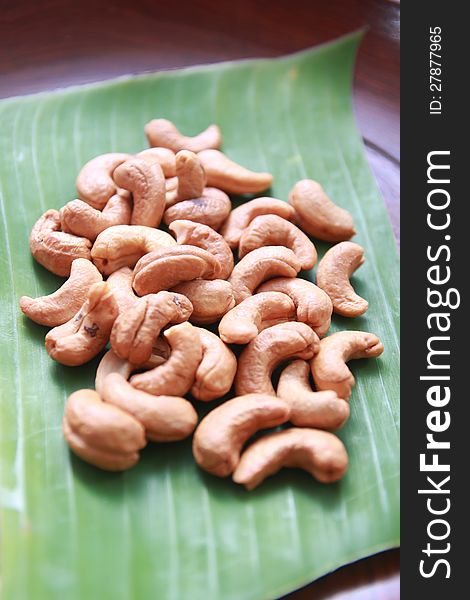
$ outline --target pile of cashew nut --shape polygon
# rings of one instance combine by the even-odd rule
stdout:
[[[271,187],[272,174],[254,172],[232,161],[220,151],[221,133],[215,124],[193,137],[183,136],[172,122],[158,118],[144,126],[150,148],[136,154],[112,153],[95,157],[82,167],[76,182],[78,197],[59,210],[47,210],[33,226],[29,246],[36,261],[54,274],[68,279],[53,294],[37,298],[22,297],[19,304],[24,314],[37,323],[51,328],[45,338],[46,351],[53,359],[66,366],[82,365],[103,352],[96,374],[95,389],[76,390],[66,401],[62,433],[74,454],[100,468],[113,471],[129,469],[139,461],[139,453],[149,442],[164,443],[182,440],[193,434],[193,454],[198,467],[219,477],[231,477],[250,490],[283,467],[302,468],[322,483],[337,481],[346,473],[348,458],[343,442],[331,432],[341,427],[349,417],[349,399],[356,380],[347,365],[350,359],[379,357],[384,347],[373,333],[347,330],[327,336],[333,312],[346,317],[362,316],[369,304],[355,292],[349,278],[364,261],[364,249],[349,240],[355,233],[352,216],[330,200],[321,186],[311,179],[296,182],[287,202],[267,196],[249,199],[233,210],[229,194],[257,195]],[[317,262],[317,252],[311,237],[335,243],[317,264],[316,284],[298,277],[299,271],[312,269]],[[197,402],[220,401],[198,424]],[[278,382],[275,390],[272,374],[280,367]]]

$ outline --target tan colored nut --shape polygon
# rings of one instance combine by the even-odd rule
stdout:
[[[241,236],[239,246],[239,257],[242,258],[250,252],[258,248],[265,246],[284,246],[289,248],[295,253],[301,264],[301,269],[307,270],[313,268],[317,260],[317,252],[315,246],[305,234],[296,226],[283,218],[276,215],[263,215],[254,218]]]
[[[151,163],[157,163],[161,168],[166,179],[167,178],[176,178],[176,164],[175,153],[170,149],[162,147],[155,147],[147,149],[136,154],[137,158],[146,160]]]
[[[333,308],[329,296],[318,287],[311,282],[298,278],[291,278],[281,277],[272,279],[264,283],[256,290],[256,294],[271,291],[281,292],[288,295],[293,301],[296,307],[297,320],[306,324],[312,327],[319,337],[323,337],[330,327]]]
[[[60,231],[60,215],[58,211],[52,209],[45,212],[34,225],[30,235],[29,242],[31,252],[34,258],[37,262],[56,275],[63,277],[67,277],[70,275],[71,265],[74,260],[80,258],[91,260],[90,249],[92,245],[90,241],[83,237],[79,237]]]
[[[334,391],[329,390],[314,392],[311,387],[309,379],[310,369],[308,362],[301,360],[295,360],[284,368],[280,376],[276,394],[287,402],[291,408],[290,421],[297,427],[309,427],[333,431],[341,427],[349,417],[350,411],[348,402],[338,397]]]
[[[268,477],[275,474],[283,467],[299,468],[305,470],[321,483],[330,483],[335,482],[342,478],[346,472],[348,464],[348,456],[345,448],[341,440],[333,434],[315,429],[297,428],[291,428],[286,430],[265,435],[253,443],[245,450],[233,475],[234,482],[245,485],[247,490],[252,490],[260,484]]]
[[[102,396],[104,402],[111,404],[130,414],[144,426],[147,439],[154,442],[167,442],[183,440],[193,432],[197,424],[198,418],[197,414],[191,403],[181,397],[159,395],[155,396],[134,388],[120,373],[112,373],[104,380]]]
[[[349,280],[352,273],[364,263],[364,250],[360,245],[350,242],[341,242],[328,250],[323,257],[318,265],[316,279],[318,287],[328,294],[332,302],[334,312],[340,315],[348,317],[356,317],[365,313],[368,308],[368,301],[356,294]]]
[[[77,177],[76,184],[79,198],[97,210],[102,210],[111,197],[117,193],[118,189],[113,179],[113,173],[116,168],[125,161],[131,158],[131,155],[124,153],[109,153],[95,157],[85,164]]]
[[[134,292],[132,286],[133,270],[128,267],[122,267],[108,276],[107,283],[113,294],[117,303],[120,315],[130,309],[139,301],[139,297]]]
[[[150,294],[142,298],[132,307],[127,311],[119,315],[115,321],[111,333],[110,340],[112,348],[119,357],[127,360],[136,365],[140,365],[149,360],[155,340],[160,334],[161,330],[169,324],[174,324],[184,322],[190,317],[192,310],[192,305],[186,297],[180,294],[162,291],[157,294]]]
[[[115,169],[113,176],[114,181],[121,187],[131,192],[133,197],[133,207],[130,224],[137,225],[152,227],[158,227],[160,223],[165,209],[166,195],[165,179],[160,165],[156,162],[150,162],[141,158],[132,158],[125,162]]]
[[[199,467],[212,474],[221,477],[226,477],[234,471],[240,459],[240,453],[245,442],[259,430],[274,427],[285,423],[289,418],[289,407],[285,402],[271,395],[261,394],[250,394],[234,398],[225,402],[210,412],[201,422],[197,428],[193,438],[193,455]]]
[[[194,383],[191,389],[192,395],[199,400],[204,401],[208,401],[220,398],[229,392],[235,376],[237,368],[237,360],[233,353],[218,336],[205,329],[197,328],[201,339],[202,347],[202,360],[197,369]]]
[[[204,149],[220,147],[221,141],[221,134],[218,125],[211,125],[205,130],[193,137],[183,136],[171,121],[164,119],[154,119],[145,125],[144,130],[150,146],[154,147],[158,146],[168,148],[174,151],[175,153],[181,150],[189,150],[196,153]]]
[[[185,219],[207,225],[217,231],[229,215],[231,208],[230,198],[223,191],[210,187],[206,187],[201,197],[179,202],[173,206],[166,209],[163,218],[166,225],[170,225],[174,220]]]
[[[237,344],[246,344],[253,340],[262,330],[280,323],[295,320],[296,310],[293,301],[285,294],[278,292],[263,292],[247,298],[224,315],[219,325],[219,334],[223,342]]]
[[[295,209],[299,226],[307,233],[321,240],[332,242],[347,240],[356,234],[352,217],[349,212],[333,203],[327,195],[320,184],[313,180],[305,179],[296,183],[289,195],[289,201]]]
[[[191,302],[193,306],[193,312],[189,320],[193,323],[198,324],[210,324],[216,322],[232,308],[236,305],[231,284],[227,281],[219,279],[212,280],[196,279],[175,286],[172,291],[185,295]]]
[[[155,395],[169,395],[184,396],[191,388],[194,382],[196,371],[202,359],[202,345],[198,330],[189,323],[185,322],[181,324],[172,326],[163,333],[171,348],[171,353],[169,358],[164,364],[146,372],[133,376],[130,381],[134,387]]]
[[[317,390],[334,390],[338,396],[346,400],[350,397],[352,388],[355,384],[355,379],[346,364],[349,360],[356,359],[377,357],[381,355],[384,348],[378,337],[371,333],[356,331],[341,331],[322,339],[318,353],[311,362],[311,371]]]
[[[124,266],[134,267],[142,256],[162,246],[166,247],[177,246],[174,238],[165,232],[147,226],[130,226],[122,225],[108,228],[98,236],[91,251],[91,258],[101,273],[108,276]]]
[[[188,150],[181,150],[176,155],[176,173],[178,181],[176,201],[180,201],[202,197],[206,183],[206,177],[204,169],[197,154]]]
[[[200,278],[215,279],[219,265],[217,259],[208,252],[194,246],[186,245],[176,245],[168,248],[162,247],[156,249],[142,257],[135,266],[133,280],[133,287],[137,294],[141,296],[148,294],[170,289],[182,282]]]
[[[104,470],[115,471],[122,471],[132,467],[139,461],[139,452],[146,444],[145,431],[142,425],[131,415],[114,406],[104,403],[96,392],[92,390],[83,389],[74,393],[68,398],[62,425],[64,437],[73,452],[85,461]]]
[[[239,194],[259,193],[265,190],[271,186],[273,179],[272,174],[261,172],[254,172],[229,159],[227,156],[218,150],[209,149],[198,153],[198,155],[206,173],[208,185],[218,188],[228,193]]]
[[[267,246],[257,249],[251,252],[246,256],[235,266],[229,279],[229,281],[232,285],[237,304],[253,294],[255,289],[262,283],[268,279],[280,276],[294,278],[301,269],[300,262],[292,250],[281,246]]]
[[[191,221],[187,220],[177,220],[172,222],[169,226],[170,231],[175,235],[178,244],[186,244],[193,245],[208,251],[218,260],[220,267],[217,271],[217,278],[226,279],[231,274],[234,264],[233,254],[230,248],[222,236],[209,226]]]
[[[89,289],[95,283],[102,281],[102,276],[90,260],[82,259],[77,259],[72,262],[70,275],[68,279],[58,290],[51,294],[33,299],[24,295],[20,299],[20,308],[26,316],[37,323],[51,327],[55,327],[64,323],[73,317],[85,300]]]
[[[93,284],[89,290],[87,298],[78,312],[71,320],[49,331],[45,339],[46,350],[53,359],[67,366],[74,366],[81,365],[89,361],[101,351],[108,341],[113,323],[118,314],[118,307],[113,295],[106,283],[102,282]]]
[[[236,395],[242,395],[252,393],[275,394],[271,379],[274,369],[283,362],[296,358],[308,360],[313,358],[319,347],[319,339],[310,327],[302,323],[289,322],[272,326],[262,332],[244,348],[239,357],[235,385]]]

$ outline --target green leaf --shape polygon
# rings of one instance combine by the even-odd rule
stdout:
[[[352,71],[359,34],[287,58],[219,64],[137,77],[0,102],[1,259],[1,421],[0,425],[2,586],[5,599],[129,600],[135,598],[227,600],[270,598],[285,593],[346,563],[397,544],[399,531],[398,332],[398,257],[384,206],[369,170],[353,116],[351,98]],[[267,170],[276,175],[272,195],[285,199],[294,181],[308,176],[320,181],[334,200],[352,212],[359,233],[355,239],[365,247],[367,260],[354,279],[357,290],[371,302],[367,314],[355,320],[335,319],[333,331],[343,328],[369,330],[381,336],[387,350],[379,360],[356,361],[352,366],[358,382],[351,399],[352,416],[340,434],[350,453],[350,470],[342,482],[323,486],[302,472],[284,470],[250,494],[231,482],[202,474],[192,459],[190,442],[149,446],[137,467],[123,474],[106,474],[70,455],[60,430],[64,401],[73,390],[92,386],[97,361],[79,368],[70,369],[50,361],[42,344],[46,330],[25,319],[18,309],[19,296],[48,294],[59,285],[58,279],[33,262],[28,249],[28,235],[35,220],[48,208],[58,208],[75,197],[74,180],[83,163],[97,154],[113,151],[135,152],[147,146],[142,125],[154,117],[167,117],[190,136],[215,121],[222,129],[226,154],[255,170]]]

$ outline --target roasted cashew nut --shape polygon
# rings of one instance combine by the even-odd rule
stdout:
[[[119,408],[103,402],[96,391],[84,389],[71,394],[67,401],[62,426],[65,439],[72,451],[83,460],[102,469],[112,471],[122,471],[132,467],[139,461],[139,452],[146,444],[144,427],[132,416]]]
[[[117,304],[111,291],[106,283],[100,282],[92,285],[88,292],[87,298],[75,316],[67,322],[49,331],[45,339],[46,350],[53,359],[67,366],[77,366],[88,362],[102,350],[108,341],[113,323],[118,314]]]
[[[171,121],[164,119],[154,119],[145,125],[144,131],[150,146],[155,147],[162,147],[172,149],[175,153],[181,150],[189,150],[196,153],[209,148],[216,148],[220,147],[221,141],[221,134],[218,125],[211,125],[205,130],[193,137],[183,136]]]
[[[210,226],[217,231],[229,215],[231,208],[230,198],[223,191],[210,187],[205,187],[202,195],[198,198],[182,201],[166,209],[163,218],[165,224],[170,225],[174,220],[185,219]]]
[[[84,165],[79,174],[76,181],[76,185],[79,198],[97,210],[102,210],[111,197],[117,193],[118,189],[113,179],[113,173],[116,168],[125,161],[132,158],[130,154],[120,153],[107,153],[96,157],[92,159]]]
[[[225,477],[231,474],[239,464],[241,450],[246,441],[258,431],[284,424],[289,418],[289,407],[285,402],[272,396],[261,394],[250,394],[234,398],[223,403],[213,410],[202,420],[197,428],[193,438],[193,455],[200,468],[216,476]]]
[[[118,306],[119,314],[125,312],[134,306],[140,299],[134,292],[132,286],[133,270],[128,267],[122,267],[108,276],[107,283],[113,294]]]
[[[204,169],[197,154],[188,150],[181,150],[176,155],[176,173],[178,185],[176,190],[175,201],[177,202],[189,199],[199,198],[203,194],[206,183],[206,177]],[[168,194],[166,205],[168,208]]]
[[[355,317],[364,314],[368,308],[368,302],[356,294],[349,280],[353,272],[364,263],[364,250],[360,245],[350,242],[341,242],[328,250],[323,257],[318,265],[316,279],[318,287],[328,294],[332,302],[334,312],[347,317]]]
[[[235,266],[229,279],[229,281],[232,285],[237,304],[253,294],[255,289],[262,283],[271,278],[281,276],[294,278],[301,269],[300,262],[294,253],[290,249],[280,246],[266,246],[258,249],[251,252],[246,256]]]
[[[333,203],[327,195],[320,184],[313,180],[306,179],[297,182],[289,194],[289,201],[295,209],[299,226],[307,233],[321,240],[332,242],[336,242],[350,239],[356,233],[352,217],[349,212]]]
[[[338,396],[346,400],[350,397],[352,388],[355,384],[355,379],[346,364],[349,360],[356,359],[377,357],[381,355],[384,348],[378,337],[371,333],[356,331],[342,331],[333,334],[321,340],[318,353],[311,362],[311,371],[317,390],[334,390]]]
[[[265,190],[271,186],[273,179],[272,174],[261,172],[254,172],[246,168],[231,160],[224,154],[218,150],[212,149],[200,151],[198,155],[204,168],[207,178],[207,184],[220,189],[228,193],[237,194],[259,193]]]
[[[95,283],[102,281],[102,276],[90,260],[80,258],[73,261],[69,278],[60,288],[50,295],[39,297],[34,299],[27,296],[20,297],[20,308],[27,317],[39,324],[54,327],[61,325],[73,317],[85,300],[91,286]]]
[[[233,482],[245,485],[247,490],[252,490],[270,476],[275,474],[283,467],[299,468],[305,470],[321,483],[330,483],[335,482],[342,478],[346,472],[348,463],[348,456],[345,448],[341,440],[333,434],[315,429],[297,428],[291,428],[281,431],[265,435],[249,446],[242,455],[238,465],[233,475]]]
[[[338,397],[334,391],[329,390],[314,392],[311,387],[309,379],[310,369],[308,362],[301,360],[295,360],[284,368],[280,376],[276,395],[288,403],[291,409],[290,422],[299,427],[309,427],[333,431],[341,427],[349,417],[350,411],[348,402]]]
[[[155,147],[147,149],[136,154],[137,158],[146,160],[151,163],[157,163],[161,168],[166,179],[167,178],[174,178],[176,175],[176,162],[175,153],[170,149],[162,147]]]
[[[262,330],[280,323],[295,320],[296,310],[293,301],[285,294],[278,292],[263,292],[247,298],[225,314],[219,324],[219,336],[225,343],[246,344],[253,340]]]
[[[195,280],[182,283],[172,288],[172,291],[182,294],[188,298],[193,306],[193,312],[189,320],[195,324],[211,324],[217,321],[231,309],[235,306],[235,300],[231,284],[227,281],[219,279],[212,280],[196,279]]]
[[[239,357],[235,385],[236,395],[242,395],[252,393],[275,394],[271,379],[274,369],[280,364],[293,358],[311,359],[318,350],[319,344],[318,337],[311,328],[302,323],[289,322],[275,325],[263,331],[243,349]]]

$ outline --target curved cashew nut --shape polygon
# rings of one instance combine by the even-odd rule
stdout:
[[[225,477],[231,474],[239,464],[241,450],[246,441],[258,431],[284,424],[289,418],[289,407],[285,402],[271,395],[261,394],[250,394],[234,398],[223,403],[210,412],[200,423],[193,437],[193,455],[199,467],[212,474],[221,477]]]
[[[136,388],[155,395],[169,395],[184,396],[190,389],[194,382],[196,371],[202,359],[202,344],[198,330],[189,323],[185,322],[178,325],[174,325],[163,333],[171,348],[170,358],[162,365],[141,374],[135,375],[130,379],[131,384]]]
[[[346,400],[350,397],[352,388],[355,384],[355,379],[346,364],[349,360],[354,359],[377,357],[381,355],[384,348],[378,337],[371,333],[356,331],[341,331],[322,339],[318,353],[311,362],[311,371],[317,390],[334,390],[338,396]]]
[[[176,220],[185,219],[211,226],[214,230],[218,230],[229,214],[231,209],[231,203],[229,197],[222,191],[215,188],[206,187],[201,197],[182,201],[166,209],[163,218],[164,224],[169,225]]]
[[[197,154],[188,150],[181,150],[176,155],[176,174],[178,183],[177,188],[176,201],[181,201],[189,199],[199,198],[203,194],[206,183],[206,177],[204,169]],[[167,198],[167,208],[168,206],[168,196]]]
[[[76,180],[76,185],[79,198],[97,210],[102,210],[110,198],[118,192],[117,186],[113,179],[113,172],[120,164],[133,157],[129,154],[123,153],[107,153],[96,157],[92,159],[83,166]]]
[[[140,365],[148,361],[151,355],[154,342],[159,335],[162,329],[170,323],[176,324],[187,321],[192,311],[192,305],[186,297],[180,294],[162,291],[157,294],[150,294],[142,298],[132,307],[127,311],[119,315],[115,321],[111,333],[110,340],[112,348],[119,357],[127,360],[136,365]]]
[[[178,244],[185,244],[193,245],[208,251],[219,261],[220,267],[217,271],[217,278],[225,279],[231,274],[234,264],[233,254],[230,248],[222,236],[209,226],[191,221],[187,220],[177,220],[172,222],[169,226],[170,231],[175,235]]]
[[[241,235],[255,217],[268,214],[277,215],[289,221],[293,221],[295,217],[295,210],[291,205],[284,201],[269,197],[260,197],[244,203],[232,211],[223,225],[220,231],[221,234],[232,249],[236,248],[239,243]]]
[[[205,329],[197,328],[200,336],[202,347],[202,359],[196,371],[194,384],[191,389],[192,395],[199,400],[204,401],[208,401],[222,397],[230,391],[237,369],[237,360],[233,353],[218,336]]]
[[[194,246],[186,245],[176,245],[169,248],[161,247],[143,256],[137,263],[134,270],[133,287],[137,294],[141,296],[148,294],[170,289],[182,282],[199,278],[216,279],[216,273],[219,267],[217,259],[208,252]]]
[[[84,237],[80,237],[60,231],[60,215],[58,211],[52,209],[45,212],[38,220],[33,227],[29,239],[30,251],[36,261],[51,272],[59,276],[68,277],[70,274],[71,265],[74,260],[80,258],[91,260],[90,249],[92,245],[90,241]]]
[[[67,366],[74,366],[81,365],[89,361],[101,351],[108,341],[113,323],[118,314],[118,307],[113,295],[106,283],[100,282],[92,285],[85,301],[75,316],[67,322],[49,331],[45,339],[46,350],[53,359]]]
[[[332,242],[347,240],[356,234],[352,217],[349,212],[333,203],[327,195],[320,184],[313,180],[306,179],[297,182],[289,194],[289,201],[295,209],[299,226],[307,233],[321,240]]]
[[[110,373],[104,381],[102,388],[102,397],[105,402],[115,406],[131,415],[144,426],[147,439],[154,442],[167,442],[183,440],[193,432],[197,424],[198,418],[197,414],[190,402],[181,397],[169,396],[155,396],[134,388],[120,373]]]
[[[175,153],[170,149],[162,147],[155,147],[147,149],[136,154],[136,158],[143,159],[151,163],[157,163],[161,168],[166,179],[167,178],[174,178],[176,175],[176,164]]]
[[[267,434],[253,443],[245,450],[233,475],[234,482],[245,485],[247,490],[252,490],[270,476],[275,474],[283,467],[301,468],[309,473],[321,483],[332,483],[342,478],[346,472],[348,463],[348,457],[345,447],[339,438],[330,433],[314,429],[299,428],[291,428],[283,431]]]
[[[281,276],[294,278],[301,269],[300,262],[294,253],[290,249],[280,246],[266,246],[252,251],[246,256],[235,266],[229,279],[229,281],[232,285],[237,304],[254,293],[254,290],[263,282],[271,278]]]
[[[119,314],[121,314],[132,308],[140,299],[134,292],[132,286],[133,270],[128,267],[122,267],[108,276],[107,283],[114,296],[118,306]]]
[[[348,402],[338,397],[334,391],[328,390],[317,392],[313,391],[309,382],[310,368],[308,362],[301,360],[295,360],[284,368],[280,376],[276,394],[287,402],[291,409],[290,421],[294,425],[301,427],[309,427],[333,431],[341,427],[349,417],[350,411]]]
[[[328,294],[332,302],[334,312],[347,317],[355,317],[364,314],[368,308],[368,301],[356,294],[349,280],[353,272],[364,263],[364,250],[360,245],[350,242],[341,242],[328,250],[323,257],[318,265],[316,279],[318,287]]]
[[[235,382],[236,395],[240,395],[252,393],[259,393],[276,395],[271,381],[272,373],[279,364],[293,358],[311,359],[318,350],[319,344],[318,337],[311,328],[302,323],[290,322],[275,325],[263,331],[243,349],[238,360],[238,367]]]
[[[301,264],[301,269],[307,270],[313,268],[317,260],[317,252],[315,246],[305,234],[296,226],[283,218],[276,215],[263,215],[254,218],[241,236],[239,244],[239,257],[242,258],[251,251],[264,246],[274,246],[278,245],[288,247],[295,253]]]
[[[221,141],[221,133],[218,125],[211,125],[205,130],[193,137],[183,136],[173,123],[166,119],[154,119],[145,125],[144,131],[150,146],[154,147],[159,146],[171,149],[175,152],[186,149],[196,153],[204,149],[220,147]]]
[[[232,308],[236,305],[231,284],[227,281],[219,279],[212,280],[196,279],[196,280],[185,282],[174,287],[172,291],[182,294],[188,298],[193,306],[193,312],[189,320],[193,323],[198,324],[210,324],[216,322]]]
[[[62,425],[64,437],[72,451],[85,461],[104,470],[115,471],[125,470],[134,466],[139,460],[139,452],[146,444],[145,431],[142,425],[131,415],[116,407],[103,402],[98,394],[94,390],[82,389],[69,396],[66,406]]]
[[[131,192],[133,196],[133,207],[130,224],[137,225],[152,227],[158,227],[160,223],[165,209],[166,195],[165,179],[161,167],[157,162],[153,162],[140,158],[132,158],[123,163],[115,169],[113,176],[114,181],[121,187]]]
[[[212,149],[201,151],[198,155],[205,170],[208,185],[221,189],[227,193],[238,194],[258,193],[263,191],[271,186],[273,179],[271,174],[263,172],[254,172],[229,159],[227,156],[218,150]]]
[[[60,288],[50,295],[39,297],[34,299],[27,296],[20,297],[20,308],[27,317],[39,324],[54,327],[63,324],[74,316],[85,300],[89,289],[93,284],[102,281],[102,276],[90,260],[82,259],[77,259],[72,262],[70,275],[68,279]]]
[[[319,337],[323,337],[329,329],[331,322],[331,317],[333,310],[332,303],[328,295],[313,283],[299,278],[288,278],[282,277],[272,279],[264,283],[256,290],[256,294],[271,291],[281,292],[288,295],[293,301],[296,307],[297,320],[307,324],[312,327]]]
[[[91,258],[102,274],[108,275],[125,266],[134,267],[142,256],[161,246],[169,247],[177,245],[174,238],[165,232],[147,226],[130,226],[122,225],[108,228],[98,236],[91,251]]]
[[[247,344],[252,340],[263,330],[276,324],[296,319],[296,310],[293,301],[285,294],[278,292],[263,292],[247,298],[225,314],[219,324],[219,334],[224,343]]]

